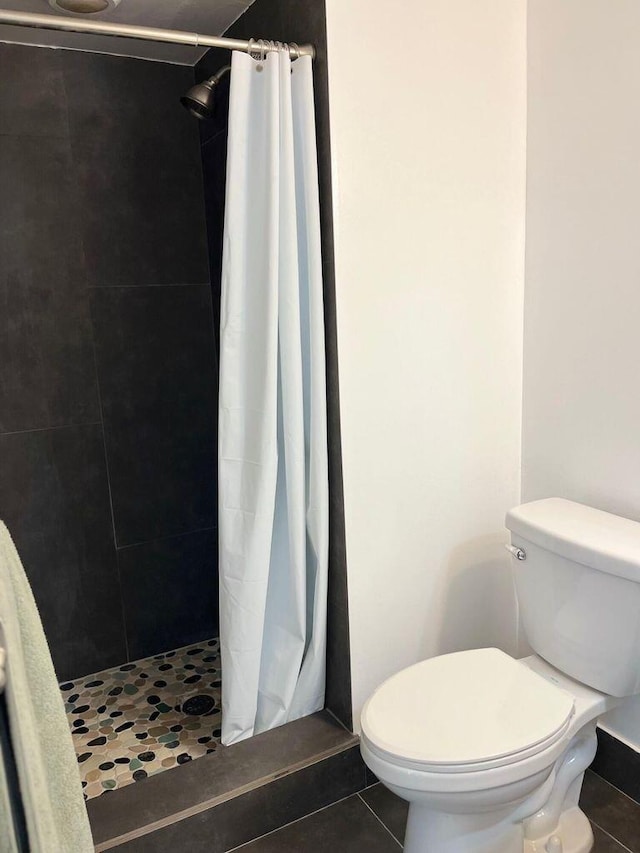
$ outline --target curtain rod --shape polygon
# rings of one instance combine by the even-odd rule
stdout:
[[[87,21],[53,15],[26,13],[0,9],[0,24],[87,33],[152,41],[190,45],[196,47],[211,47],[248,52],[252,42],[220,36],[209,36],[193,33],[167,29],[106,23],[101,21]],[[297,58],[304,55],[315,57],[315,49],[311,44],[301,45],[290,44],[289,51],[291,58]],[[253,40],[253,48],[259,50],[260,46],[259,40]]]

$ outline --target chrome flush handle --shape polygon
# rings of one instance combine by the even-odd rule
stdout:
[[[522,561],[526,560],[527,556],[525,551],[523,549],[513,545],[505,544],[504,546],[507,551],[518,560]]]

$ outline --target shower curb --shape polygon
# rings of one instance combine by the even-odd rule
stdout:
[[[223,853],[364,788],[368,779],[359,751],[359,739],[339,725],[328,712],[323,711],[217,752],[89,801],[88,810],[93,831],[96,853],[115,849],[123,853],[148,853],[169,849]]]

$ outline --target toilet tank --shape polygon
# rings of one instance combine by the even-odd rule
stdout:
[[[520,623],[533,650],[552,665],[576,680],[607,694],[619,697],[640,693],[640,523],[561,498],[550,498],[523,504],[506,513],[506,526],[511,532],[512,551],[520,549],[524,560],[514,556],[512,561],[519,607]]]

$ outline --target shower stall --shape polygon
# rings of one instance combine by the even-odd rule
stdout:
[[[96,837],[112,837],[113,809],[129,802],[126,832],[138,832],[133,796],[183,800],[178,774],[210,780],[216,764],[221,751],[223,677],[219,641],[217,416],[221,278],[229,95],[229,47],[248,48],[251,32],[269,31],[282,14],[274,0],[259,0],[193,67],[83,50],[56,50],[0,41],[0,256],[4,325],[0,346],[0,514],[15,539],[40,610],[60,684]],[[334,762],[349,749],[349,786],[365,779],[351,737],[348,641],[337,399],[329,195],[328,145],[323,145],[320,163],[327,344],[330,486],[333,495],[329,551],[327,708],[332,712],[310,723],[308,753]],[[296,24],[314,41],[323,43],[324,26],[306,9]],[[315,112],[321,137],[328,138],[326,95]],[[288,749],[281,747],[278,764],[261,771],[263,778],[282,776]],[[0,24],[16,24],[20,13],[0,13]],[[291,766],[304,766],[305,750],[291,756]],[[293,56],[312,52],[305,45],[290,48]],[[70,30],[78,18],[64,18]]]

